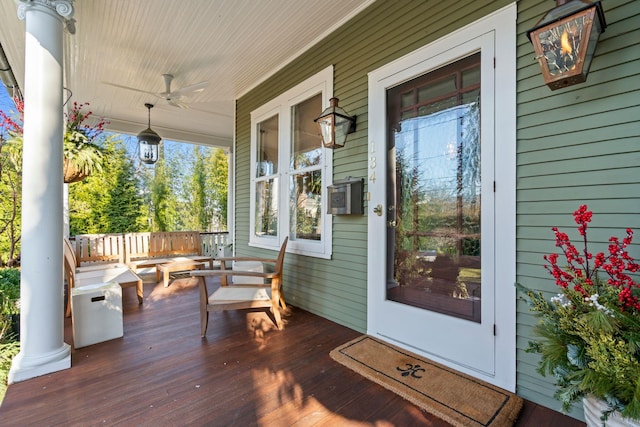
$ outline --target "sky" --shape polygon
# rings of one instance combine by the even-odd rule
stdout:
[[[15,116],[15,106],[8,92],[2,83],[0,83],[0,110],[4,111],[7,115],[11,117]],[[190,144],[174,142],[174,141],[165,140],[165,149],[171,152],[178,152],[182,153],[181,156],[188,156],[194,146]],[[137,151],[137,141],[134,135],[121,135],[130,154]]]
[[[8,113],[11,111],[15,111],[15,107],[5,87],[0,82],[0,110],[5,111],[3,112]]]

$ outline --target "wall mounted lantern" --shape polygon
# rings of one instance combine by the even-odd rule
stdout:
[[[585,0],[556,0],[556,7],[545,14],[535,27],[527,32],[527,36],[532,43],[541,68],[545,83],[553,90],[584,82],[586,80],[599,36],[606,28],[604,13],[600,1],[592,2]]]
[[[139,157],[142,162],[148,164],[154,164],[158,159],[158,146],[162,138],[154,131],[150,127],[150,111],[153,106],[153,104],[146,103],[145,106],[148,110],[148,128],[142,131],[137,135],[139,152]]]
[[[330,106],[325,109],[314,121],[318,124],[322,137],[322,142],[324,147],[332,149],[340,148],[344,147],[347,135],[355,131],[356,116],[350,116],[345,110],[338,106],[339,98],[330,98]]]

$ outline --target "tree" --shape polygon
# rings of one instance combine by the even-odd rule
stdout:
[[[22,180],[22,130],[20,122],[11,118],[5,112],[0,111],[0,157],[0,265],[4,265],[5,259],[8,265],[17,265],[20,251],[21,229],[21,202]],[[23,103],[17,103],[18,115],[22,113]]]
[[[224,150],[219,148],[214,148],[210,153],[207,163],[208,168],[206,185],[210,207],[208,211],[213,219],[213,228],[217,230],[227,230],[228,176],[228,157]]]
[[[94,173],[83,181],[71,184],[69,188],[70,230],[71,235],[89,233],[117,233],[143,231],[148,229],[139,181],[136,175],[133,161],[128,155],[122,139],[115,137],[105,140],[105,153],[102,171]]]
[[[150,179],[150,189],[151,229],[153,231],[170,231],[181,230],[185,228],[186,224],[184,216],[180,213],[180,207],[185,205],[185,200],[178,199],[179,191],[182,187],[185,154],[179,151],[180,147],[166,147],[165,142],[161,142],[159,158],[152,171],[152,176]],[[167,154],[165,157],[165,148],[167,148]]]
[[[196,146],[194,150],[195,161],[192,170],[190,179],[186,186],[187,192],[187,197],[189,200],[192,228],[203,231],[207,230],[211,222],[211,210],[207,198],[205,159],[200,147]]]

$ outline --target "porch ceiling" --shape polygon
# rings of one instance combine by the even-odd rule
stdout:
[[[136,134],[147,126],[146,102],[154,104],[151,116],[152,127],[165,139],[219,146],[230,146],[233,133],[234,101],[372,2],[374,0],[178,0],[93,0],[75,2],[76,35],[65,34],[64,86],[72,92],[71,102],[89,102],[94,115],[107,118],[111,131]],[[25,89],[24,75],[25,25],[16,16],[17,2],[1,1],[0,6],[0,42],[21,89]],[[153,95],[113,86],[120,85],[153,93],[164,92],[165,86],[162,74],[173,74],[172,90],[206,81],[210,84],[203,91],[185,99],[190,104],[190,109],[180,109]]]

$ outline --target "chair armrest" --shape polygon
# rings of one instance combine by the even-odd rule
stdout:
[[[236,270],[195,270],[190,272],[190,277],[210,277],[233,276],[257,277],[266,278],[272,278],[277,277],[277,273],[267,273],[250,271]]]
[[[263,258],[249,257],[215,257],[217,258],[213,258],[217,261],[229,261],[227,262],[236,261],[251,261],[267,263],[274,263],[278,260],[274,259]]]

